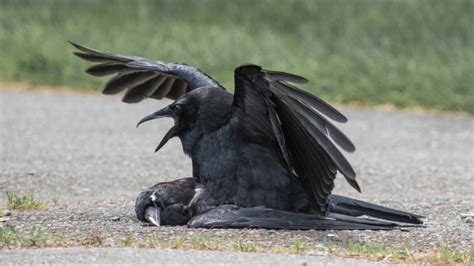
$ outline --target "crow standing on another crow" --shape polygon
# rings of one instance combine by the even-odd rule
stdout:
[[[291,84],[306,83],[306,78],[288,73],[266,70],[256,65],[243,65],[235,68],[235,95],[230,94],[216,81],[200,70],[184,64],[149,60],[142,58],[101,52],[72,43],[78,50],[75,54],[85,60],[100,63],[87,69],[87,73],[96,76],[115,75],[104,88],[103,94],[115,94],[127,88],[123,101],[129,103],[135,103],[147,98],[161,99],[165,97],[176,100],[166,107],[142,119],[137,126],[146,121],[163,117],[174,118],[174,125],[165,135],[155,151],[160,149],[172,137],[179,137],[185,153],[192,158],[193,177],[159,184],[140,194],[135,205],[138,219],[156,224],[187,224],[192,227],[215,228],[234,228],[253,227],[275,229],[389,229],[399,226],[395,223],[356,217],[366,215],[391,221],[420,224],[419,216],[357,200],[331,194],[337,172],[341,173],[352,187],[360,191],[354,170],[337,147],[352,153],[355,149],[352,143],[329,119],[343,123],[347,121],[346,117],[324,101],[297,88]]]

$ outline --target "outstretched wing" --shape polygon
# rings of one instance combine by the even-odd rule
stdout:
[[[308,81],[304,78],[291,74],[266,70],[257,65],[243,65],[235,69],[235,92],[232,112],[243,119],[247,126],[264,135],[276,139],[288,166],[295,171],[305,190],[312,211],[323,212],[327,211],[328,198],[334,187],[334,179],[338,170],[344,176],[351,186],[360,191],[359,187],[355,179],[356,175],[352,167],[335,145],[349,152],[355,151],[355,147],[347,137],[328,120],[330,119],[340,122],[348,121],[341,113],[322,100],[293,86],[289,83],[304,83]]]
[[[69,42],[79,50],[73,53],[84,60],[99,63],[88,68],[86,71],[89,75],[98,76],[115,75],[106,85],[102,92],[105,94],[115,94],[128,89],[123,99],[124,102],[131,103],[135,103],[147,98],[161,99],[165,97],[171,99],[175,99],[193,89],[210,86],[223,88],[219,83],[200,70],[185,64],[160,61],[154,61],[139,57],[121,55],[103,52],[88,48],[72,42]]]

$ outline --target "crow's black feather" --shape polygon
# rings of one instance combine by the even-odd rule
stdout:
[[[220,84],[201,71],[188,65],[162,61],[154,61],[139,57],[121,55],[103,52],[82,46],[76,43],[70,42],[80,52],[74,52],[75,55],[87,61],[96,62],[101,63],[90,67],[86,71],[89,75],[101,76],[117,74],[106,86],[103,91],[104,94],[115,94],[120,92],[127,88],[129,90],[123,99],[124,102],[131,103],[135,103],[147,98],[161,99],[165,97],[171,99],[175,99],[196,88],[206,86],[213,86],[223,88]],[[157,77],[151,80],[149,79],[140,79],[144,77]],[[139,75],[129,75],[137,72],[144,73]],[[155,92],[150,95],[150,91]]]

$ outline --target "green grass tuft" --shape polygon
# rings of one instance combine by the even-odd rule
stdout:
[[[169,244],[169,247],[172,249],[177,249],[183,246],[184,242],[184,240],[182,239],[178,239],[173,241]]]
[[[393,260],[402,261],[407,259],[411,257],[412,253],[412,248],[409,244],[405,244],[403,250],[389,248],[384,245],[380,244],[371,243],[371,242],[366,243],[354,242],[349,242],[347,246],[348,252],[353,255],[361,255],[373,258],[380,260],[389,259]]]
[[[472,265],[474,262],[474,249],[467,251],[456,250],[446,247],[442,247],[438,249],[435,249],[428,253],[416,253],[411,245],[405,243],[402,249],[390,248],[382,244],[377,244],[369,242],[349,242],[346,248],[347,251],[342,251],[342,255],[347,252],[351,255],[365,257],[378,260],[401,261],[420,263],[463,263],[467,265]]]
[[[9,209],[20,210],[42,209],[47,207],[48,206],[44,203],[33,198],[33,196],[20,196],[13,192],[6,192],[7,196],[7,206]]]
[[[467,265],[474,265],[474,248],[469,251],[460,251],[451,249],[447,247],[442,247],[437,253],[438,258],[442,261],[446,263],[451,262],[460,263],[464,263]]]
[[[200,235],[192,235],[191,238],[191,246],[195,249],[206,249],[208,245],[207,245],[205,236]]]
[[[101,235],[97,233],[90,233],[92,234],[88,234],[85,238],[81,240],[81,244],[83,245],[90,246],[98,246],[102,244],[103,243],[103,239]]]
[[[117,53],[137,55],[155,59],[185,62],[202,68],[229,88],[233,88],[233,70],[235,66],[248,62],[260,64],[268,68],[292,72],[308,77],[311,83],[303,88],[327,100],[343,103],[355,102],[367,105],[388,104],[403,107],[419,106],[442,110],[474,112],[474,15],[474,2],[470,0],[445,1],[441,0],[410,0],[388,1],[358,0],[283,1],[263,0],[220,1],[216,0],[190,1],[145,0],[141,1],[47,0],[0,0],[0,46],[3,54],[0,63],[0,81],[27,81],[38,84],[57,85],[98,90],[106,81],[83,74],[87,64],[71,55],[73,50],[65,40],[70,40],[99,49]]]
[[[11,244],[15,241],[16,232],[14,228],[10,227],[0,227],[0,246],[7,246]]]
[[[126,247],[130,247],[134,242],[134,239],[132,235],[130,234],[129,234],[124,237],[120,239],[119,240],[120,243]]]
[[[47,242],[48,238],[44,231],[40,228],[35,226],[28,232],[21,232],[12,227],[0,227],[0,247],[16,246],[21,247],[25,247],[44,246]]]
[[[307,250],[307,245],[308,244],[303,241],[299,240],[295,240],[291,246],[290,245],[291,253],[296,254],[300,254]]]
[[[141,241],[138,243],[139,247],[144,248],[156,248],[157,246],[158,240],[155,235],[153,235],[147,238],[143,241]]]
[[[245,252],[256,252],[259,250],[257,245],[253,243],[245,243],[238,241],[240,242],[234,242],[232,245],[232,247],[234,251]]]

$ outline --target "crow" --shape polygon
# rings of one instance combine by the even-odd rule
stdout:
[[[355,151],[355,145],[330,120],[342,123],[347,122],[347,118],[333,107],[321,99],[298,88],[294,85],[308,82],[304,77],[288,73],[264,69],[258,65],[248,64],[239,66],[234,70],[235,88],[234,95],[225,90],[223,86],[202,71],[186,64],[150,60],[139,57],[101,52],[70,42],[78,50],[74,54],[83,59],[97,63],[85,71],[92,76],[116,75],[104,86],[103,94],[115,94],[127,89],[123,101],[127,103],[135,103],[147,98],[161,99],[166,98],[174,100],[171,104],[141,119],[137,125],[157,118],[171,117],[174,123],[157,147],[155,152],[165,145],[170,138],[179,137],[184,151],[192,160],[192,177],[172,182],[160,183],[141,194],[137,200],[136,210],[138,219],[156,224],[187,224],[192,227],[210,227],[233,228],[252,227],[276,229],[383,229],[395,228],[398,224],[355,217],[364,215],[396,222],[421,224],[420,216],[332,194],[336,173],[340,173],[355,190],[360,191],[355,172],[338,147],[350,153]]]

